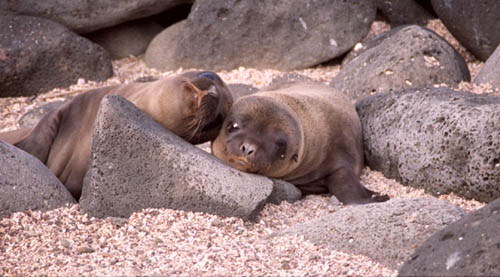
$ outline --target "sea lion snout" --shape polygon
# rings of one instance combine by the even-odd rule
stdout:
[[[241,146],[240,145],[240,149],[242,153],[242,155],[248,158],[254,156],[257,149],[257,146],[248,142],[243,142]]]

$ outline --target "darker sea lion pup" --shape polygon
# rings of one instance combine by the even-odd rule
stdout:
[[[304,194],[329,192],[344,204],[381,202],[390,199],[385,195],[379,195],[367,189],[358,180],[364,164],[361,123],[352,103],[341,93],[325,85],[313,83],[295,83],[276,90],[260,92],[237,99],[225,120],[219,135],[212,144],[213,154],[233,167],[244,171],[286,180],[297,186]]]
[[[189,142],[195,144],[213,140],[217,135],[227,114],[233,102],[229,89],[219,76],[213,72],[193,71],[174,76],[170,76],[156,81],[143,83],[138,82],[96,89],[78,95],[71,100],[45,116],[33,129],[16,131],[0,134],[0,138],[35,156],[46,165],[61,181],[76,199],[80,198],[83,179],[87,170],[90,151],[93,126],[102,98],[108,94],[115,94],[125,97],[154,120]]]

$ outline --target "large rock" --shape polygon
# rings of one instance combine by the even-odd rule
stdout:
[[[394,92],[410,88],[430,87],[434,84],[456,84],[462,81],[470,81],[470,74],[464,59],[451,45],[433,31],[417,25],[412,25],[395,28],[375,38],[366,44],[365,49],[350,61],[345,64],[329,85],[338,89],[352,99],[356,99],[373,94],[385,92]]]
[[[433,18],[431,14],[415,0],[376,0],[377,9],[383,14],[386,19],[390,22],[391,26],[397,26],[409,24],[426,25],[429,20]]]
[[[100,46],[76,34],[59,24],[45,19],[27,16],[18,16],[4,14],[0,15],[0,97],[8,97],[27,96],[46,91],[58,87],[67,87],[77,82],[80,77],[87,80],[102,81],[112,76],[113,72],[110,58],[107,52]]]
[[[39,160],[25,152],[1,140],[0,141],[0,219],[12,213],[21,211],[32,210],[49,210],[63,206],[67,203],[76,203],[71,195],[55,175],[44,165]]]
[[[485,202],[493,200],[500,196],[500,97],[488,96],[453,90],[444,87],[429,89],[414,89],[399,93],[375,95],[358,101],[356,107],[362,123],[366,162],[372,169],[382,171],[388,178],[395,178],[404,184],[423,189],[436,195],[451,193]]]
[[[492,87],[496,88],[500,88],[500,67],[498,66],[500,63],[500,46],[498,46],[494,52],[489,57],[483,65],[479,72],[474,80],[474,84],[482,84],[489,83]]]
[[[326,216],[288,228],[274,235],[303,235],[305,239],[341,252],[367,256],[380,263],[394,269],[398,267],[414,250],[415,246],[418,246],[434,233],[462,217],[464,213],[460,208],[448,202],[432,198],[420,198],[416,199],[392,199],[386,202],[366,205],[349,206]]]
[[[131,56],[138,56],[144,54],[149,44],[154,37],[164,29],[161,25],[149,20],[136,20],[100,30],[87,35],[87,37],[107,50],[113,59],[118,59]]]
[[[233,69],[241,66],[259,68],[272,68],[286,70],[309,67],[329,60],[344,53],[367,34],[376,13],[375,4],[371,1],[352,1],[331,0],[309,1],[296,0],[284,1],[267,1],[251,0],[245,1],[231,0],[227,1],[205,0],[196,2],[187,20],[168,28],[154,39],[148,48],[145,59],[147,65],[162,70],[174,70],[180,67],[187,68],[203,68],[213,70]]]
[[[117,216],[125,217],[144,208],[166,208],[205,212],[225,216],[235,216],[247,219],[255,218],[273,190],[273,182],[265,177],[244,173],[223,164],[215,157],[181,139],[149,118],[132,104],[119,96],[108,96],[103,99],[95,124],[88,172],[84,180],[80,202],[82,208],[94,217]]]
[[[500,276],[500,234],[499,230],[500,222],[500,198],[471,214],[450,225],[433,235],[420,246],[407,260],[401,268],[399,272],[399,276]]]
[[[495,49],[500,42],[500,1],[496,0],[476,0],[472,1],[466,0],[432,0],[432,5],[439,18],[447,28],[459,42],[469,50],[477,57],[482,60],[486,60]]]
[[[42,17],[55,21],[78,33],[88,33],[100,29],[113,26],[128,21],[156,14],[181,4],[195,2],[192,0],[125,0],[115,1],[109,0],[91,1],[69,0],[18,0],[12,1],[8,0],[6,1],[0,1],[0,11],[6,11],[18,14]]]

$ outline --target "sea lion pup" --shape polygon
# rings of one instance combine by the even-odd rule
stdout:
[[[8,142],[35,156],[47,166],[61,181],[76,199],[80,198],[83,179],[87,170],[90,153],[92,130],[102,98],[108,94],[115,94],[125,97],[153,119],[179,136],[191,143],[195,144],[213,140],[217,135],[233,101],[230,93],[226,85],[219,76],[212,72],[195,71],[167,77],[153,82],[139,83],[133,83],[96,89],[80,94],[47,115],[29,132],[22,130],[0,134],[0,140],[3,136]]]
[[[381,196],[367,189],[360,183],[359,178],[364,162],[361,123],[352,103],[341,93],[325,85],[314,83],[288,84],[276,90],[260,92],[238,99],[233,105],[218,136],[212,144],[212,151],[214,155],[235,168],[248,172],[286,180],[297,186],[304,194],[329,192],[345,204],[359,204],[385,201],[389,199],[385,194]]]

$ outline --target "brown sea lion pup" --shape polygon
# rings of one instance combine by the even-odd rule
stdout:
[[[226,85],[219,76],[212,72],[195,71],[169,77],[152,82],[142,83],[133,83],[96,89],[80,94],[47,115],[31,130],[19,130],[12,132],[0,134],[0,138],[35,156],[46,165],[61,181],[77,200],[80,196],[83,179],[87,169],[90,156],[91,139],[93,127],[102,98],[108,94],[115,94],[123,96],[156,121],[190,143],[196,144],[212,140],[216,137],[233,102],[232,97]]]
[[[344,204],[380,202],[390,199],[385,195],[381,196],[367,189],[358,180],[364,164],[361,123],[353,105],[343,94],[325,85],[313,83],[298,83],[287,85],[277,90],[265,91],[240,98],[233,105],[218,136],[212,144],[213,154],[233,167],[244,171],[286,180],[297,186],[304,194],[317,193],[331,193]]]

